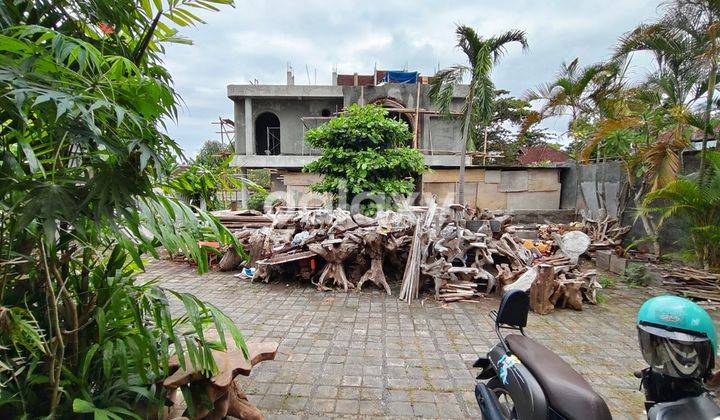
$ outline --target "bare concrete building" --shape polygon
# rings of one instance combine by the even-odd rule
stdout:
[[[412,145],[422,152],[426,163],[434,171],[424,174],[420,187],[423,191],[435,194],[439,200],[453,201],[457,185],[462,126],[459,119],[450,119],[438,114],[437,108],[429,98],[429,78],[409,73],[377,71],[373,75],[333,74],[333,85],[294,85],[294,75],[289,70],[286,85],[227,85],[227,95],[234,103],[236,154],[233,164],[244,169],[267,168],[272,170],[273,190],[299,194],[308,192],[308,186],[319,179],[317,175],[300,172],[303,166],[318,158],[320,151],[309,146],[304,140],[305,132],[327,121],[352,104],[377,104],[388,108],[391,117],[405,121],[413,134]],[[520,168],[506,168],[507,174],[501,176],[501,170],[491,172],[486,179],[484,168],[471,168],[466,179],[466,202],[483,208],[558,209],[560,202],[559,169],[535,170],[531,173]],[[451,112],[460,112],[468,86],[458,86],[455,91]],[[523,196],[522,191],[531,193],[528,200]],[[466,164],[471,167],[472,159],[467,156]],[[394,78],[399,73],[403,84]]]

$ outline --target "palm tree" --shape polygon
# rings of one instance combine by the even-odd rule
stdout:
[[[467,57],[469,64],[460,64],[438,71],[431,82],[430,96],[437,105],[441,113],[450,115],[454,88],[461,83],[466,74],[470,74],[470,81],[462,112],[463,129],[461,143],[463,147],[460,156],[460,171],[459,176],[458,203],[465,205],[465,168],[466,152],[471,135],[470,127],[480,127],[487,126],[492,116],[495,93],[495,88],[491,78],[492,68],[506,52],[507,45],[511,43],[518,43],[525,49],[529,48],[524,31],[513,30],[488,38],[482,38],[473,28],[460,24],[456,29],[457,39],[457,45]],[[480,130],[473,130],[474,134]]]
[[[597,64],[585,67],[580,67],[578,58],[574,58],[570,63],[563,63],[555,81],[540,86],[534,90],[530,90],[525,94],[524,99],[531,102],[538,101],[542,102],[540,110],[532,113],[526,118],[521,128],[521,137],[529,127],[544,119],[559,116],[570,116],[568,131],[572,137],[580,118],[593,113],[600,97],[608,90],[612,78],[606,77],[615,73],[615,67],[605,64]]]
[[[622,38],[616,55],[621,55],[636,51],[652,51],[658,59],[659,74],[674,73],[675,79],[681,82],[678,86],[686,89],[688,95],[692,96],[690,103],[705,95],[702,151],[699,172],[699,182],[703,184],[706,170],[706,161],[705,157],[709,136],[714,135],[711,120],[713,98],[717,80],[720,27],[720,0],[674,0],[666,3],[666,13],[659,21],[651,25],[642,25],[629,34]],[[677,95],[675,102],[679,102],[686,97]]]
[[[699,180],[692,176],[685,178],[678,178],[665,186],[648,194],[643,201],[640,213],[647,214],[659,214],[659,224],[671,217],[681,220],[689,229],[689,236],[684,239],[689,240],[699,262],[706,268],[716,268],[720,266],[720,249],[716,246],[720,238],[720,152],[708,152],[707,158],[713,171],[710,171],[705,184],[700,184]]]
[[[569,116],[568,133],[577,140],[584,138],[591,127],[590,122],[597,115],[600,104],[612,91],[618,89],[618,80],[622,79],[622,68],[618,63],[596,64],[581,68],[578,57],[567,63],[563,63],[555,81],[540,86],[534,90],[530,90],[525,94],[524,99],[530,102],[541,101],[540,109],[529,114],[522,123],[519,135],[521,140],[529,128],[533,125],[545,119],[560,116]],[[600,188],[596,188],[596,199],[600,208],[604,208],[604,192],[600,193]],[[579,163],[576,158],[576,166],[579,171]],[[577,190],[584,194],[577,184]]]

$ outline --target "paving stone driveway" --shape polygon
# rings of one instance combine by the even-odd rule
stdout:
[[[366,417],[480,418],[473,392],[477,370],[471,367],[478,355],[486,353],[497,341],[488,312],[498,307],[499,299],[489,298],[480,303],[455,303],[443,305],[428,299],[408,305],[369,287],[361,293],[320,293],[308,284],[285,283],[253,284],[234,278],[231,274],[215,272],[199,276],[187,265],[163,261],[149,264],[145,278],[160,278],[164,286],[193,294],[218,306],[236,322],[248,341],[278,341],[281,353],[276,360],[260,363],[249,378],[238,379],[250,398],[269,418]],[[632,372],[643,367],[634,329],[635,314],[646,295],[636,289],[608,290],[606,303],[580,311],[562,310],[542,317],[531,314],[527,333],[559,354],[580,372],[607,401],[615,418],[642,418],[643,399]]]

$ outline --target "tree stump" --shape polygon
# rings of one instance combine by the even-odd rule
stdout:
[[[553,311],[555,306],[550,300],[556,287],[554,267],[550,265],[542,264],[538,267],[538,273],[536,278],[531,285],[529,294],[530,300],[530,306],[533,311],[541,315],[547,314]]]
[[[368,280],[380,287],[384,288],[388,295],[391,295],[391,290],[383,270],[384,244],[386,237],[375,232],[370,232],[363,237],[363,242],[366,246],[366,250],[371,260],[371,265],[369,270],[362,275],[357,285],[358,290],[361,290],[363,284]]]
[[[351,241],[336,239],[324,241],[320,243],[313,243],[308,245],[308,249],[316,253],[325,259],[327,263],[315,285],[321,291],[332,289],[325,284],[329,279],[333,279],[333,285],[342,287],[346,291],[356,286],[349,281],[344,268],[344,262],[355,254],[358,249],[358,245]]]
[[[229,245],[225,250],[218,264],[219,271],[229,271],[237,269],[244,260],[237,251],[233,245]]]

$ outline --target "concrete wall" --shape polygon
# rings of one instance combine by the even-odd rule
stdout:
[[[279,191],[286,191],[288,194],[288,200],[294,200],[294,203],[287,203],[302,207],[309,206],[320,206],[326,203],[327,197],[322,194],[312,193],[309,188],[310,185],[318,182],[322,179],[320,175],[307,173],[293,172],[286,172],[284,171],[276,175],[277,180],[285,188],[278,188]]]
[[[611,215],[616,216],[620,201],[619,193],[626,182],[625,170],[621,162],[617,161],[598,165],[593,163],[579,166],[579,172],[575,165],[571,165],[562,173],[561,180],[563,186],[561,200],[561,207],[566,210],[571,208],[597,210],[599,206],[596,191],[605,189],[604,205]],[[677,220],[670,218],[665,223],[659,235],[661,245],[665,252],[678,250],[682,248],[682,243],[688,238],[687,227]],[[634,192],[631,191],[623,218],[623,225],[633,227],[627,236],[625,245],[645,237],[646,233],[637,215],[639,204],[634,202],[633,197]],[[683,153],[682,163],[683,173],[688,174],[697,171],[699,158],[698,154],[694,152]],[[596,186],[596,176],[598,181]]]
[[[564,187],[561,198],[561,208],[589,209],[596,212],[600,206],[597,197],[597,191],[605,192],[604,206],[611,215],[617,216],[619,204],[619,193],[625,181],[625,173],[621,162],[608,162],[604,165],[588,164],[582,164],[578,166],[569,163],[561,176],[561,182]]]
[[[271,112],[278,116],[280,123],[280,150],[282,155],[314,155],[319,154],[318,150],[310,148],[304,141],[305,127],[300,117],[320,117],[323,110],[329,110],[332,114],[342,109],[342,98],[323,98],[313,99],[291,98],[252,98],[251,102],[253,133],[251,154],[256,154],[254,132],[255,121],[259,115],[265,112]],[[245,99],[241,98],[235,101],[236,141],[236,154],[246,154]],[[308,120],[306,124],[311,128],[317,124],[317,120],[312,121]]]
[[[560,183],[560,175],[561,169],[553,168],[494,169],[486,168],[470,168],[466,170],[465,183],[465,200],[467,204],[476,206],[481,209],[498,210],[556,210],[560,208],[560,200],[562,187]],[[439,203],[447,204],[455,202],[455,197],[459,174],[457,169],[438,169],[423,175],[423,192],[434,194]]]
[[[355,103],[369,104],[384,99],[391,99],[411,110],[415,110],[419,102],[420,109],[433,110],[437,109],[428,96],[430,86],[421,84],[419,98],[416,84],[387,84],[379,86],[329,86],[237,85],[228,85],[228,95],[234,102],[234,114],[236,138],[236,153],[240,155],[257,155],[254,134],[256,116],[264,112],[273,112],[280,119],[281,133],[280,155],[307,155],[318,154],[319,150],[313,150],[304,143],[305,128],[300,118],[305,117],[321,116],[322,109],[326,109],[334,113]],[[436,115],[420,114],[418,129],[418,147],[427,150],[433,150],[439,155],[460,151],[461,123],[458,119],[446,119]],[[467,90],[467,86],[458,86],[456,90],[451,111],[456,112],[461,111],[463,98]],[[319,120],[307,121],[311,128],[325,121]],[[405,113],[414,124],[414,112]],[[251,114],[249,119],[245,114],[248,108]],[[414,125],[409,128],[414,132]],[[251,141],[246,141],[249,135]]]

